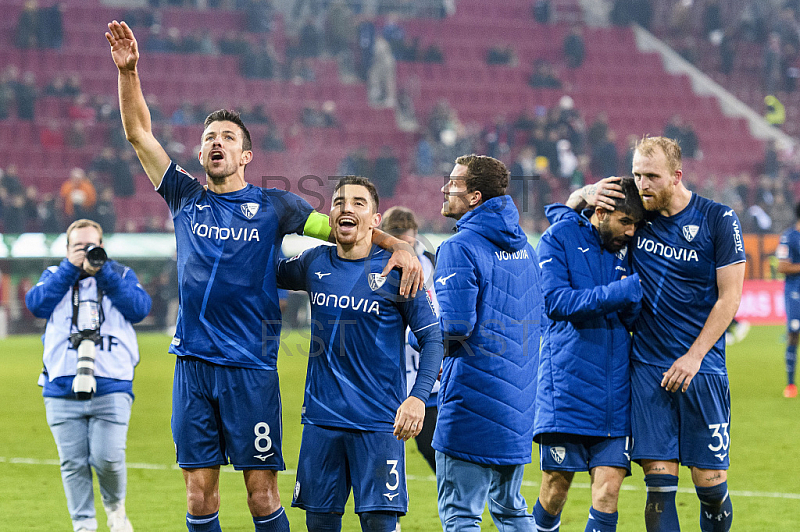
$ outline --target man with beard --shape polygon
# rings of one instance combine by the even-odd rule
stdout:
[[[257,531],[288,531],[290,526],[280,502],[276,472],[285,468],[281,447],[282,427],[278,377],[276,367],[281,320],[275,270],[283,235],[301,233],[326,240],[330,234],[327,217],[315,212],[305,200],[287,191],[256,187],[245,182],[245,167],[252,159],[250,134],[237,113],[221,110],[211,113],[205,121],[199,157],[207,176],[206,188],[173,162],[154,136],[137,69],[138,45],[128,24],[113,21],[106,35],[118,71],[120,109],[124,130],[152,184],[167,202],[175,221],[180,308],[176,332],[169,350],[177,355],[173,391],[172,429],[178,463],[182,469],[187,489],[187,528],[194,532],[219,531],[219,466],[230,463],[244,474],[248,504]],[[407,284],[401,282],[400,291],[403,296],[421,286],[421,267],[409,246],[395,238],[376,236],[385,245],[401,247],[399,260],[389,259],[383,276],[402,261]]]
[[[560,525],[560,514],[576,471],[587,471],[591,474],[592,500],[586,531],[614,532],[617,524],[617,503],[621,483],[630,472],[630,335],[628,330],[639,312],[642,290],[638,274],[631,274],[627,246],[645,213],[633,177],[620,181],[625,196],[615,201],[616,209],[612,212],[600,207],[579,214],[566,205],[553,204],[545,208],[548,219],[560,218],[542,236],[537,249],[542,272],[542,287],[547,318],[539,364],[534,439],[539,444],[542,479],[539,497],[533,512],[538,530],[557,531]]]
[[[311,341],[302,416],[303,430],[293,505],[306,510],[306,524],[309,532],[340,531],[342,515],[352,486],[357,514],[364,532],[395,532],[399,515],[407,513],[408,505],[405,472],[405,441],[420,434],[425,416],[425,403],[437,378],[442,358],[442,339],[433,305],[426,292],[410,300],[398,296],[396,272],[387,279],[380,276],[389,254],[372,244],[372,231],[380,222],[378,193],[369,179],[350,175],[340,179],[333,195],[330,223],[337,247],[319,246],[293,258],[279,261],[278,283],[281,288],[307,291],[311,299]],[[420,345],[419,372],[409,393],[406,386],[405,343],[407,326]]]
[[[745,255],[739,219],[733,209],[694,194],[682,183],[681,150],[676,141],[663,137],[643,137],[636,146],[631,169],[647,214],[645,225],[636,232],[632,249],[632,267],[641,277],[643,292],[642,311],[634,326],[631,373],[633,458],[643,467],[648,496],[644,515],[648,532],[668,532],[680,530],[675,502],[680,464],[689,467],[701,503],[700,522],[702,531],[727,532],[732,524],[732,506],[727,487],[730,446],[730,397],[725,358],[724,332],[733,319],[741,299],[745,267]],[[612,198],[620,196],[619,185],[611,178],[583,188],[580,196],[589,203],[613,209]]]

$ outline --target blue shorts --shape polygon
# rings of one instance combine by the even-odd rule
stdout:
[[[405,466],[405,442],[397,440],[393,433],[360,431],[304,424],[294,495],[292,505],[309,511],[343,513],[352,486],[356,513],[383,511],[406,514],[408,505]]]
[[[785,311],[787,323],[787,328],[789,332],[796,332],[800,331],[800,293],[796,290],[787,290],[785,293]]]
[[[633,452],[632,457],[634,461],[646,460],[677,460],[685,466],[706,469],[728,470],[729,466],[730,426],[730,392],[727,376],[697,373],[686,392],[669,392],[660,386],[663,374],[668,369],[632,361],[631,371]]]
[[[172,419],[171,423],[178,464],[183,468],[201,468],[231,463],[235,469],[260,469],[283,470],[285,466],[281,450],[282,428],[280,391],[277,371],[214,365],[192,357],[179,356],[176,361],[173,390]]]
[[[624,469],[630,474],[630,457],[631,437],[601,437],[559,433],[545,433],[538,435],[540,455],[540,470],[545,471],[563,471],[574,472],[589,471],[594,468],[600,466],[614,467]]]

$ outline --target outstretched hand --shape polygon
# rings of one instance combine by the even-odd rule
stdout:
[[[135,70],[139,57],[138,44],[131,29],[124,21],[120,23],[115,20],[108,24],[109,31],[104,34],[111,46],[112,57],[119,70]]]

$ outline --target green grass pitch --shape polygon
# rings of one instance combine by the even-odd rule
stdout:
[[[784,400],[783,327],[753,327],[745,341],[727,350],[733,405],[730,487],[734,508],[734,531],[797,531],[800,514],[800,399]],[[0,341],[0,531],[72,531],[57,465],[57,451],[46,423],[40,388],[35,384],[41,367],[41,345],[37,336],[22,336]],[[175,467],[169,423],[174,357],[166,353],[169,338],[162,335],[140,335],[141,360],[134,383],[135,399],[128,441],[128,512],[137,532],[185,530],[185,495],[181,472]],[[279,363],[284,409],[284,450],[289,470],[278,477],[285,506],[290,503],[301,433],[299,418],[305,372],[307,337],[294,333],[285,336]],[[409,514],[401,520],[403,532],[441,530],[436,509],[435,481],[412,442],[408,445],[407,471],[410,500]],[[254,528],[245,503],[242,475],[224,467],[221,477],[221,521],[224,531],[250,531]],[[633,476],[625,481],[620,500],[619,532],[642,531],[645,494],[640,467],[634,466]],[[562,517],[562,531],[583,531],[590,502],[587,474],[578,474]],[[687,470],[682,470],[677,502],[683,530],[697,530],[699,510]],[[537,498],[539,474],[536,464],[528,465],[523,493],[531,507]],[[286,508],[293,530],[305,530],[303,511]],[[344,519],[343,531],[361,530],[350,504]],[[108,530],[98,497],[100,531]],[[481,528],[495,530],[487,512]]]

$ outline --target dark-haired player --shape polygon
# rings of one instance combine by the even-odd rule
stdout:
[[[151,182],[165,199],[173,215],[177,243],[180,307],[176,333],[169,350],[177,356],[174,380],[172,428],[178,462],[183,471],[187,493],[187,526],[190,531],[219,531],[219,466],[230,462],[244,473],[248,503],[257,531],[285,531],[290,528],[277,490],[277,471],[285,468],[281,448],[282,429],[278,378],[276,366],[281,324],[275,270],[283,235],[301,233],[326,240],[331,232],[325,216],[315,212],[307,202],[290,192],[256,187],[245,182],[245,167],[252,159],[250,134],[236,113],[223,110],[212,113],[205,121],[199,157],[207,177],[206,188],[173,162],[153,135],[137,69],[138,45],[128,25],[113,21],[106,36],[118,71],[120,109],[124,130]],[[411,269],[412,283],[400,286],[403,293],[421,284],[421,267],[404,243],[388,237],[383,241],[402,247],[402,262]],[[390,260],[384,274],[390,271],[397,261]]]
[[[398,297],[396,284],[380,276],[389,254],[372,244],[372,232],[379,223],[378,195],[373,184],[363,177],[349,176],[341,179],[334,190],[330,221],[337,247],[320,246],[278,264],[278,282],[282,288],[307,291],[311,298],[312,333],[302,415],[304,425],[293,504],[306,510],[306,522],[309,532],[339,531],[345,505],[352,487],[356,510],[364,532],[395,532],[398,516],[406,514],[408,506],[405,472],[405,441],[420,434],[425,416],[425,404],[440,369],[443,347],[437,318],[427,294],[408,300]],[[420,344],[419,370],[412,390],[406,391],[405,340],[408,326]]]
[[[647,492],[645,519],[647,532],[669,532],[680,530],[675,500],[680,465],[688,466],[701,503],[700,518],[701,530],[705,532],[727,532],[731,527],[733,510],[727,487],[730,445],[730,394],[725,358],[724,334],[739,307],[745,270],[745,255],[740,223],[733,209],[694,194],[683,185],[681,149],[675,140],[663,137],[644,137],[635,146],[632,172],[648,215],[645,223],[636,233],[631,247],[633,270],[640,275],[643,290],[642,311],[634,326],[631,373],[633,450],[632,457],[644,469]],[[606,181],[584,188],[591,203],[597,203],[597,197],[618,194],[618,185]]]
[[[572,209],[584,203],[575,192],[565,205],[548,205],[545,211],[552,224],[541,237],[537,250],[542,271],[542,286],[548,319],[543,337],[538,377],[534,438],[540,446],[540,465],[542,480],[539,497],[533,511],[538,530],[559,531],[560,518],[575,472],[588,471],[591,476],[592,500],[586,531],[611,532],[616,531],[618,495],[623,480],[630,472],[631,431],[630,416],[630,328],[639,311],[642,292],[639,276],[631,273],[627,246],[645,213],[633,177],[621,180],[624,196],[616,200],[614,212],[601,207],[579,213]]]

